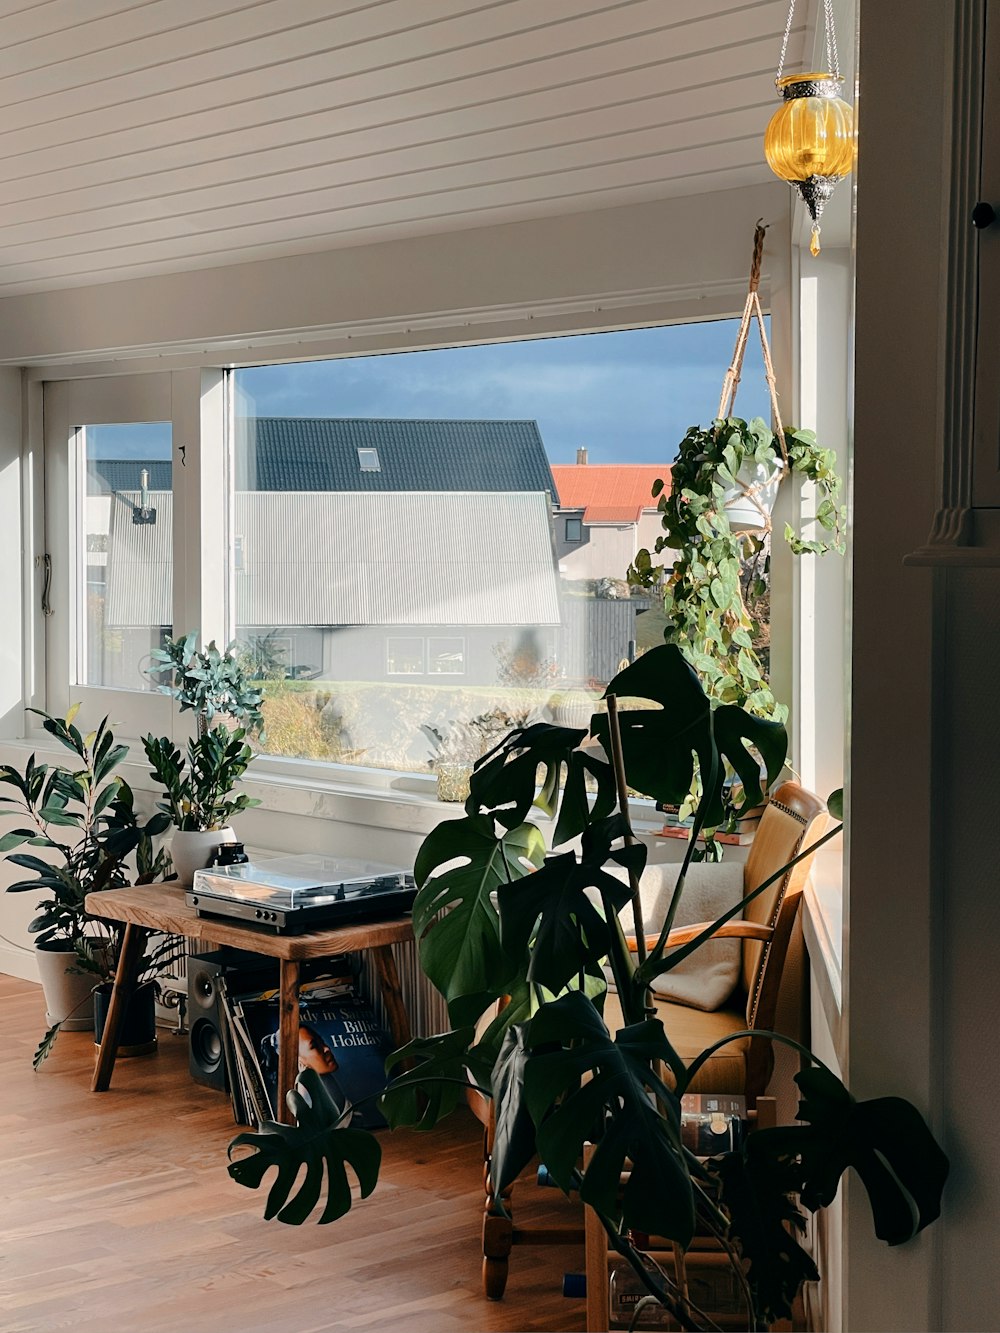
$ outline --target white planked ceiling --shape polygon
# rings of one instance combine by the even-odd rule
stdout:
[[[715,189],[770,179],[759,144],[774,101],[773,78],[787,0],[226,0],[0,0],[0,296],[243,261]],[[805,37],[801,26],[792,33],[788,66],[796,69]]]

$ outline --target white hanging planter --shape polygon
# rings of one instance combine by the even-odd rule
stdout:
[[[203,831],[175,830],[169,848],[178,884],[186,888],[191,886],[195,870],[207,867],[215,851],[220,845],[237,841],[235,830],[227,826],[220,829]]]
[[[745,462],[737,474],[738,485],[728,488],[724,496],[723,505],[732,532],[760,532],[769,530],[771,515],[785,466],[777,457],[765,463]]]

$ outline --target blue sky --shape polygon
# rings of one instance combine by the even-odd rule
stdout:
[[[577,446],[587,446],[591,462],[669,462],[689,425],[709,422],[716,412],[722,379],[732,355],[738,321],[729,320],[658,328],[254,368],[238,372],[240,396],[257,415],[435,418],[527,418],[537,420],[551,463],[575,462]],[[103,427],[90,440],[94,457],[168,458],[170,428],[156,424],[139,427]],[[767,415],[767,399],[758,340],[751,336],[736,410],[741,416]]]
[[[722,379],[732,355],[738,321],[718,321],[709,323],[307,363],[261,367],[239,372],[239,388],[258,415],[346,416],[428,418],[528,418],[537,420],[551,463],[575,462],[577,446],[587,446],[591,462],[656,462],[673,460],[679,440],[690,425],[710,421],[717,409]],[[749,346],[738,405],[740,415],[751,416],[768,412],[759,343]]]

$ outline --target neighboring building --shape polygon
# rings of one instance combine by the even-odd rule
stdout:
[[[659,478],[669,487],[670,465],[620,464],[589,464],[586,448],[580,448],[575,465],[554,466],[552,470],[560,499],[554,515],[556,552],[560,575],[569,580],[622,579],[639,549],[652,549],[662,529],[656,503],[651,494],[653,483]]]
[[[326,679],[426,679],[489,683],[496,679],[498,656],[510,649],[544,660],[558,656],[562,618],[551,528],[554,483],[537,425],[529,421],[449,421],[286,418],[248,418],[240,422],[233,536],[236,621],[241,639],[268,639],[296,673]],[[104,601],[104,629],[135,644],[135,661],[148,651],[150,626],[169,630],[172,616],[172,498],[170,462],[92,461],[88,470],[88,529],[95,549],[88,566],[90,592]],[[144,472],[155,522],[135,522]]]
[[[496,682],[501,661],[516,660],[515,679],[535,660],[558,679],[606,682],[635,648],[635,618],[648,602],[587,599],[565,593],[561,578],[623,577],[645,530],[642,506],[658,468],[624,467],[550,468],[536,422],[241,417],[237,424],[233,586],[238,637],[265,645],[294,675],[327,680],[396,680],[485,684]],[[131,672],[172,625],[172,473],[169,461],[95,460],[88,467],[88,592],[103,614],[103,632],[89,635],[95,679]],[[577,507],[559,506],[562,487],[555,474],[566,475]],[[154,521],[136,522],[144,482]],[[566,523],[577,517],[582,541],[565,543]],[[107,634],[113,637],[114,653],[98,663]],[[581,572],[573,557],[590,554],[589,572]],[[571,478],[585,473],[589,492]],[[598,498],[610,486],[610,504]]]

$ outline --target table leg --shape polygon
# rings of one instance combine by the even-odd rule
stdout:
[[[124,931],[112,994],[101,1043],[97,1052],[95,1069],[91,1091],[96,1092],[106,1091],[109,1087],[119,1045],[121,1030],[128,1002],[135,988],[139,964],[149,932],[144,928],[128,923]]]
[[[299,1026],[299,985],[300,965],[297,960],[281,959],[280,964],[279,1028],[279,1061],[276,1118],[280,1123],[294,1124],[294,1117],[287,1105],[287,1094],[294,1085],[298,1072]]]
[[[409,1019],[403,1001],[399,978],[391,945],[374,946],[371,951],[386,1014],[397,1049],[411,1041],[411,1031]]]

